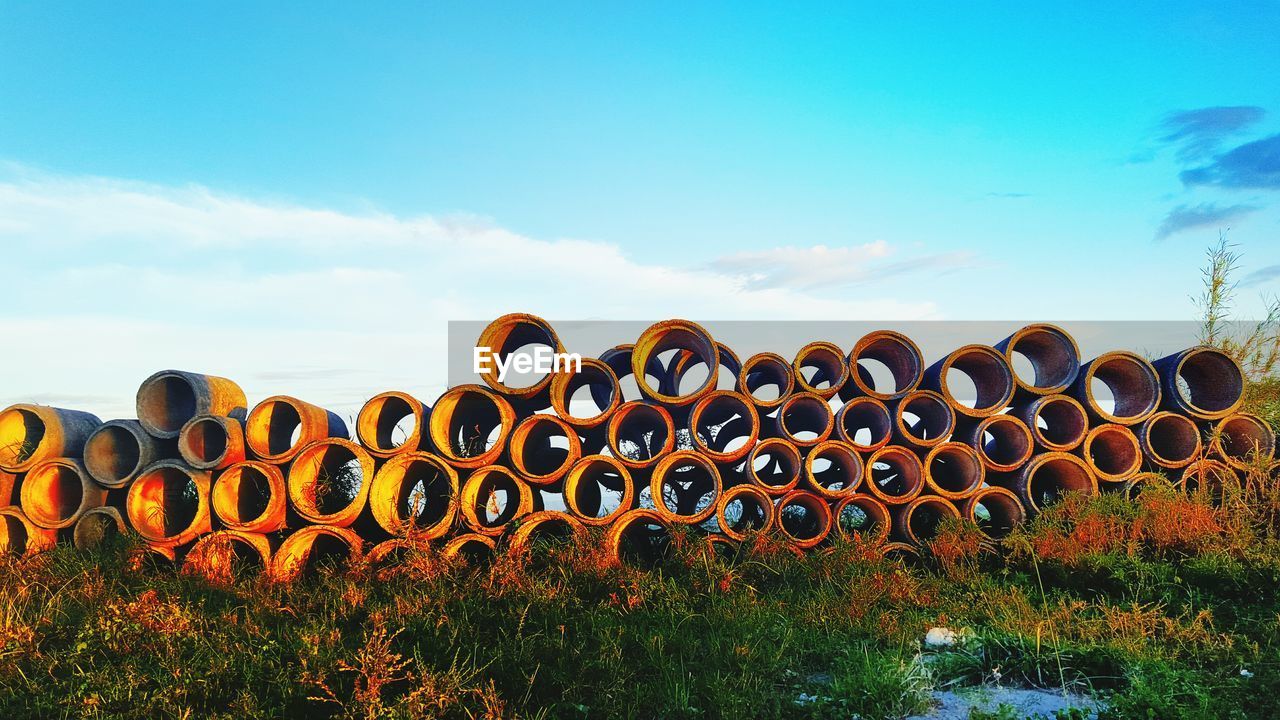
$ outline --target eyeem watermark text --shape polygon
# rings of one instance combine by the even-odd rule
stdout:
[[[532,353],[510,353],[505,359],[488,347],[480,346],[474,348],[473,359],[473,372],[478,375],[484,375],[496,369],[498,382],[505,382],[508,372],[513,370],[519,374],[549,374],[555,372],[581,372],[582,356],[577,353],[560,353],[547,346],[537,346]]]

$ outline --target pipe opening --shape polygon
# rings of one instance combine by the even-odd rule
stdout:
[[[1233,470],[1227,464],[1211,459],[1202,459],[1192,463],[1185,468],[1178,483],[1182,490],[1186,492],[1196,492],[1202,490],[1217,491],[1236,484],[1238,480]]]
[[[137,401],[137,410],[140,415],[140,419],[152,427],[168,433],[177,433],[198,411],[196,390],[187,379],[179,375],[162,374],[151,378],[143,384],[139,391]]]
[[[1149,364],[1138,357],[1128,353],[1113,353],[1102,356],[1093,362],[1088,395],[1096,411],[1101,409],[1103,416],[1109,415],[1118,422],[1135,422],[1144,418],[1156,409],[1160,397],[1158,379]]]
[[[838,414],[837,420],[842,438],[862,451],[870,451],[881,447],[888,442],[892,434],[893,422],[888,409],[879,401],[869,397],[853,398],[843,406]]]
[[[1005,537],[1025,521],[1025,511],[1016,496],[1000,488],[988,488],[980,491],[974,496],[969,508],[968,514],[984,534],[994,539]]]
[[[865,539],[883,538],[888,536],[891,520],[887,509],[884,504],[868,496],[855,496],[841,503],[838,507],[835,518],[836,527],[841,534],[848,538],[859,536]]]
[[[471,534],[456,537],[447,544],[443,552],[446,557],[456,559],[473,566],[480,566],[484,565],[493,559],[495,549],[492,541],[480,535]]]
[[[1020,465],[1031,457],[1033,446],[1032,437],[1025,424],[1009,415],[995,415],[983,423],[978,444],[978,451],[994,469],[1010,470]]]
[[[512,540],[513,550],[543,552],[571,544],[577,536],[578,528],[570,516],[554,511],[546,511],[535,515],[526,516],[525,522],[517,531]]]
[[[434,415],[444,414],[442,428],[446,431],[443,438],[432,437],[454,457],[464,459],[481,457],[494,450],[508,429],[508,421],[498,403],[489,394],[475,390],[459,389],[452,403],[438,402]]]
[[[361,410],[357,420],[357,430],[362,442],[372,450],[382,453],[392,453],[411,443],[415,443],[423,431],[419,423],[420,406],[416,406],[399,393],[390,392],[381,394],[369,400]]]
[[[835,394],[843,385],[848,377],[849,367],[843,354],[838,347],[830,343],[816,342],[804,346],[798,353],[792,366],[800,383],[807,392],[814,392],[823,397],[829,397]]]
[[[1044,460],[1030,469],[1026,487],[1034,509],[1042,509],[1057,501],[1070,492],[1095,493],[1096,486],[1088,468],[1079,460],[1073,456],[1061,455],[1050,456],[1046,455]]]
[[[335,571],[348,565],[359,550],[349,538],[335,533],[322,526],[313,526],[298,531],[281,545],[277,560],[285,570],[286,579],[290,579],[303,575],[310,575]]]
[[[609,447],[615,456],[637,463],[646,464],[656,460],[659,456],[670,451],[674,444],[674,425],[669,414],[660,407],[638,402],[621,406],[610,421],[608,432]]]
[[[911,541],[918,544],[936,537],[943,521],[948,518],[958,518],[959,514],[955,507],[945,500],[939,498],[926,496],[920,498],[913,502],[904,509],[906,516],[904,525],[906,533]]]
[[[851,375],[863,393],[883,400],[898,396],[914,389],[920,382],[923,370],[923,361],[918,347],[908,337],[892,332],[882,331],[868,334],[858,341],[849,356]]]
[[[631,512],[619,520],[617,525],[612,529],[616,558],[624,564],[639,567],[650,567],[658,565],[669,559],[673,548],[672,538],[669,527],[658,514],[651,511],[640,510]]]
[[[1123,426],[1109,424],[1099,426],[1090,432],[1085,442],[1084,454],[1101,479],[1112,481],[1121,480],[1138,471],[1141,465],[1141,449],[1136,438],[1132,432]]]
[[[606,363],[592,358],[583,358],[579,372],[558,374],[551,383],[551,404],[556,414],[572,424],[578,424],[590,427],[604,421],[621,400],[621,391],[618,379]]]
[[[951,409],[942,398],[932,393],[918,392],[908,396],[901,401],[897,410],[900,428],[911,439],[921,443],[936,444],[951,434],[954,424],[954,416]]]
[[[861,458],[851,447],[835,442],[819,444],[806,458],[806,467],[809,481],[821,492],[829,496],[838,496],[852,493],[856,490],[862,479],[864,468]]]
[[[546,357],[553,357],[548,353],[558,353],[562,351],[561,343],[550,325],[541,319],[530,315],[512,314],[496,319],[483,330],[475,346],[488,348],[494,359],[483,376],[487,384],[501,392],[519,395],[526,395],[539,389],[551,380],[547,373],[537,372],[534,362],[524,366],[511,359],[516,358],[532,360],[541,354]],[[502,380],[498,380],[498,364],[507,368]]]
[[[831,518],[829,508],[820,497],[802,491],[790,493],[779,501],[777,509],[778,526],[787,538],[795,544],[810,547],[825,539],[830,530]]]
[[[1158,464],[1167,465],[1181,465],[1191,462],[1201,450],[1202,445],[1199,431],[1194,422],[1187,417],[1171,413],[1159,413],[1150,419],[1145,434],[1149,448]]]
[[[606,457],[598,456],[582,459],[571,472],[565,486],[565,498],[570,509],[575,515],[590,520],[607,520],[628,509],[631,502],[632,489],[630,476],[625,467]]]
[[[1220,413],[1232,410],[1243,395],[1244,381],[1239,365],[1221,351],[1207,348],[1199,348],[1187,352],[1183,360],[1178,364],[1176,378],[1178,392],[1193,409],[1206,413]]]
[[[828,437],[833,429],[834,419],[830,406],[818,395],[810,393],[803,393],[790,396],[781,409],[779,418],[781,429],[788,439],[799,445],[805,446],[817,444]]]
[[[255,408],[250,419],[251,423],[265,429],[266,449],[268,455],[275,456],[286,455],[296,449],[301,438],[303,421],[297,408],[291,403],[281,400],[270,400]]]
[[[771,494],[781,494],[792,489],[799,480],[802,469],[802,461],[797,448],[788,442],[774,439],[767,439],[756,445],[748,459],[748,471],[753,480]]]
[[[958,443],[945,443],[934,448],[928,455],[926,469],[927,478],[936,489],[953,497],[963,496],[972,493],[982,484],[984,476],[983,466],[975,450],[966,445]]]
[[[42,526],[57,526],[76,516],[80,511],[85,502],[85,480],[75,466],[60,461],[39,466],[25,477],[21,494],[23,510],[31,521]]]
[[[1057,395],[1046,397],[1035,404],[1034,417],[1036,432],[1046,446],[1056,450],[1068,450],[1080,444],[1089,430],[1087,417],[1082,406],[1066,396]]]
[[[794,379],[791,366],[781,356],[771,353],[760,353],[749,358],[744,365],[739,377],[738,389],[759,405],[765,407],[771,407],[781,402],[793,391]]]
[[[580,442],[575,432],[567,425],[550,415],[532,415],[525,419],[514,431],[511,441],[511,459],[514,471],[534,481],[559,479],[577,461],[581,453]]]
[[[149,538],[172,538],[191,528],[199,514],[201,499],[195,479],[178,467],[164,465],[150,469],[139,476],[130,490],[129,517],[138,532]]]
[[[279,479],[274,483],[265,470],[256,464],[240,464],[225,471],[214,485],[211,497],[214,512],[226,523],[233,526],[248,525],[262,520],[270,505],[273,496],[281,490]]]
[[[1229,462],[1234,461],[1241,466],[1257,459],[1270,459],[1275,453],[1275,436],[1269,426],[1259,419],[1251,415],[1237,414],[1228,417],[1221,421],[1218,427],[1219,432],[1218,443],[1221,453]]]
[[[917,496],[922,490],[925,483],[922,464],[915,454],[897,446],[888,446],[873,454],[869,462],[869,476],[871,489],[884,500],[904,502]]]
[[[719,366],[719,347],[705,330],[694,323],[678,320],[670,320],[654,324],[645,330],[635,344],[631,360],[633,373],[636,377],[640,389],[645,395],[662,401],[683,404],[693,400],[702,393],[713,389],[717,376],[708,370]],[[694,357],[689,359],[690,371],[681,381],[674,394],[661,393],[662,377],[652,378],[644,371],[650,367],[652,359],[659,359],[664,376],[677,356],[685,351]]]
[[[212,580],[225,582],[255,574],[269,566],[269,557],[264,554],[262,549],[243,537],[231,532],[218,532],[203,538],[194,546],[185,561],[184,566]]]
[[[599,356],[599,360],[611,369],[618,381],[619,402],[630,402],[640,400],[644,398],[630,366],[634,346],[629,344],[623,344],[605,351]],[[600,387],[592,387],[593,399],[598,406],[605,407],[608,402]],[[655,377],[662,374],[662,370],[655,358],[650,360]],[[585,359],[582,367],[586,367]]]
[[[81,550],[90,550],[109,545],[115,542],[125,531],[124,522],[116,508],[93,508],[88,511],[77,521],[73,531],[73,546]]]
[[[365,482],[363,462],[350,449],[338,444],[325,444],[315,452],[307,455],[301,464],[305,469],[297,473],[298,467],[290,470],[291,479],[296,475],[301,482],[300,487],[309,509],[321,515],[331,515],[345,510],[361,496]]]
[[[138,437],[127,428],[117,424],[105,424],[92,434],[87,441],[84,448],[84,460],[86,467],[94,477],[109,483],[123,483],[141,470],[141,448]]]
[[[1078,350],[1073,340],[1060,329],[1047,326],[1031,326],[1020,331],[1012,337],[1008,347],[1011,365],[1018,380],[1030,387],[1046,391],[1062,390],[1073,381],[1079,370],[1080,362]]]
[[[725,491],[717,518],[721,531],[730,538],[742,540],[748,532],[765,530],[770,526],[775,509],[767,494],[755,487],[748,485],[738,485]]]
[[[22,518],[12,513],[0,513],[0,552],[6,552],[13,555],[22,556],[27,554],[31,540],[29,528]]]
[[[720,477],[714,465],[702,455],[686,451],[667,456],[654,472],[651,491],[655,507],[671,521],[693,524],[705,520],[714,512],[721,488]]]
[[[942,383],[946,395],[953,401],[967,408],[982,412],[995,411],[1005,406],[1012,396],[1014,388],[1013,372],[1002,354],[985,346],[973,346],[955,351],[948,359]]]
[[[45,423],[36,412],[20,407],[11,407],[0,414],[0,465],[11,466],[21,465],[31,459],[43,441],[46,431]]]
[[[425,528],[434,528],[452,519],[454,492],[454,480],[445,468],[432,459],[413,457],[387,469],[394,493],[389,499],[395,520],[400,527]],[[519,503],[506,503],[492,521],[496,522],[508,514],[514,514]],[[484,478],[494,478],[495,473],[487,473]]]
[[[690,417],[690,428],[695,444],[718,461],[730,461],[739,459],[746,454],[759,435],[759,421],[753,407],[741,396],[733,392],[719,391],[704,397],[695,407]]]
[[[185,454],[203,463],[215,464],[222,460],[228,449],[228,433],[220,419],[212,417],[204,417],[192,421],[180,437]]]

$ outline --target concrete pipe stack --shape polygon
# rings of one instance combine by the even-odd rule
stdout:
[[[505,385],[494,370],[429,402],[404,392],[388,391],[367,401],[351,429],[337,414],[295,397],[273,396],[250,406],[240,386],[225,378],[168,369],[145,379],[137,393],[137,418],[103,421],[88,413],[25,403],[0,411],[0,548],[26,556],[65,542],[87,550],[116,535],[135,535],[149,554],[212,574],[257,566],[279,580],[291,580],[320,562],[395,561],[406,548],[425,545],[451,557],[528,551],[550,537],[595,542],[620,561],[656,562],[678,538],[703,536],[716,552],[733,553],[738,544],[760,535],[774,535],[799,554],[857,536],[895,555],[912,556],[946,518],[964,518],[996,540],[1068,493],[1136,492],[1158,472],[1183,489],[1216,488],[1272,461],[1276,436],[1264,421],[1239,411],[1245,382],[1238,364],[1217,349],[1196,346],[1153,362],[1129,351],[1109,352],[1082,363],[1074,338],[1053,324],[1030,325],[992,345],[968,344],[927,365],[915,341],[894,331],[871,332],[845,349],[835,342],[810,342],[791,360],[769,352],[741,359],[694,322],[671,320],[653,324],[638,338],[522,387]],[[504,355],[534,344],[566,351],[552,326],[532,315],[512,314],[493,321],[476,342]]]

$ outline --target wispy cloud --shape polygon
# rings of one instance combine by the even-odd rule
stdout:
[[[1185,186],[1211,185],[1235,189],[1262,189],[1275,190],[1280,189],[1280,133],[1262,139],[1243,144],[1217,157],[1210,163],[1184,171],[1179,175]]]
[[[991,198],[1014,199],[1020,199],[1032,197],[1032,193],[1018,192],[988,192],[987,197]]]
[[[1280,279],[1280,265],[1270,265],[1254,271],[1245,276],[1240,283],[1241,287],[1251,287],[1265,284]]]
[[[1159,139],[1165,143],[1178,144],[1178,158],[1185,162],[1207,157],[1217,149],[1222,140],[1262,120],[1267,113],[1263,108],[1255,106],[1214,106],[1168,113],[1162,124],[1164,135]]]
[[[785,247],[731,254],[717,259],[708,266],[712,271],[737,277],[750,289],[759,290],[784,288],[805,291],[830,287],[856,285],[915,272],[947,270],[970,266],[974,255],[966,252],[937,253],[889,261],[894,252],[888,243],[880,240],[856,246],[832,248],[820,245],[809,247]]]
[[[1174,234],[1191,229],[1210,227],[1219,227],[1258,210],[1256,206],[1240,204],[1222,207],[1212,203],[1201,203],[1195,206],[1181,205],[1172,209],[1166,216],[1156,231],[1154,240],[1162,240]]]

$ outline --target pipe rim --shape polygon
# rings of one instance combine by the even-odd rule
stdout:
[[[719,362],[719,346],[707,331],[698,324],[687,320],[673,319],[655,323],[645,330],[635,344],[631,359],[631,371],[643,396],[663,404],[677,406],[689,405],[717,387]],[[679,349],[695,353],[709,370],[706,380],[697,388],[689,393],[668,395],[651,386],[645,376],[645,369],[651,358],[655,358],[661,353],[672,349]],[[683,347],[679,344],[682,340],[693,347]]]

